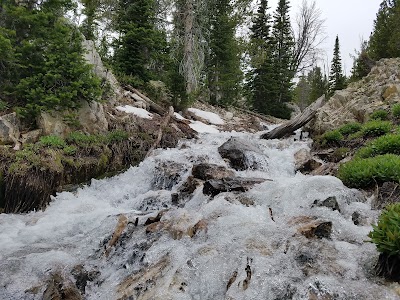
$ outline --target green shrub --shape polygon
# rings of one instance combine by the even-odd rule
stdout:
[[[400,134],[388,134],[377,138],[370,143],[366,146],[358,150],[355,157],[362,158],[366,158],[375,156],[389,153],[394,154],[400,155]]]
[[[87,147],[93,145],[98,144],[102,141],[101,140],[98,135],[88,135],[78,131],[74,131],[76,132],[71,132],[67,138],[67,142],[72,144],[76,144],[78,146],[83,147]]]
[[[333,131],[328,131],[323,134],[320,139],[320,142],[322,146],[332,145],[336,145],[341,141],[343,140],[343,135],[338,131],[340,130],[331,130]]]
[[[355,123],[349,123],[345,125],[344,125],[338,129],[341,134],[343,135],[347,135],[355,133],[360,131],[362,127],[363,126],[359,123],[353,122]]]
[[[53,135],[48,135],[50,136],[42,136],[39,141],[41,142],[39,143],[46,147],[59,148],[61,149],[65,147],[66,145],[66,143],[61,137]]]
[[[388,121],[377,120],[373,120],[364,124],[361,130],[362,133],[364,137],[375,137],[383,135],[390,132],[392,124]]]
[[[68,145],[64,147],[63,150],[64,154],[67,155],[71,156],[75,154],[76,154],[77,150],[78,149],[74,146],[72,145]]]
[[[362,159],[355,159],[340,166],[338,172],[338,178],[340,178],[346,186],[350,187],[361,188],[370,186],[376,183],[382,182],[393,181],[398,182],[400,178],[400,156],[392,154],[386,154],[370,158]]]
[[[393,104],[392,110],[392,114],[394,118],[399,118],[400,116],[400,104],[395,104],[394,106]]]
[[[378,220],[378,225],[373,225],[373,231],[370,232],[368,236],[370,237],[372,242],[376,244],[377,250],[382,253],[385,253],[391,255],[400,255],[400,203],[396,203],[388,206],[381,214]]]
[[[374,111],[370,116],[370,119],[373,120],[387,120],[388,118],[388,112],[382,109]]]
[[[129,138],[129,134],[127,132],[120,130],[115,130],[117,131],[113,131],[107,134],[106,139],[108,143],[112,143],[119,142],[126,140]]]

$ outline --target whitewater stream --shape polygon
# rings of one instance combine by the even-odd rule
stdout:
[[[292,138],[281,140],[259,140],[260,134],[223,132],[201,133],[198,139],[181,141],[177,148],[156,151],[138,166],[112,178],[96,180],[72,193],[64,192],[57,195],[46,210],[22,215],[0,213],[0,300],[43,299],[55,274],[59,274],[64,286],[77,285],[83,295],[82,299],[117,299],[230,300],[339,299],[400,299],[397,284],[390,284],[375,276],[373,270],[378,254],[374,245],[367,242],[371,225],[380,213],[370,209],[370,199],[366,199],[359,191],[346,188],[339,179],[329,176],[308,176],[295,171],[294,153],[303,148],[308,149],[311,140],[296,141]],[[269,179],[245,192],[224,192],[213,197],[203,194],[202,182],[191,194],[181,197],[177,194],[191,174],[192,165],[205,162],[225,167],[240,177]],[[236,172],[220,155],[217,148],[233,136],[241,138],[258,147],[264,156],[253,155],[247,159],[256,161],[254,169]],[[333,223],[330,237],[307,237],[298,229],[315,220]],[[315,200],[323,201],[329,197],[336,197],[340,211],[313,205]],[[160,221],[147,225],[143,224],[151,217],[156,217],[159,212],[164,212]],[[352,219],[354,211],[363,216],[363,224],[355,225]]]

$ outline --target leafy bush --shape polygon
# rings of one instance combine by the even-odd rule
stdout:
[[[393,181],[397,182],[400,178],[400,156],[392,154],[387,154],[365,159],[355,159],[340,166],[338,172],[338,178],[340,178],[346,186],[350,187],[361,188],[370,186],[373,184],[381,182]]]
[[[388,134],[377,138],[374,140],[365,147],[361,148],[356,154],[357,157],[362,158],[366,158],[375,156],[389,153],[394,154],[400,155],[400,134]]]
[[[370,116],[370,119],[375,120],[387,120],[388,118],[388,112],[382,109],[374,111]]]
[[[47,136],[42,136],[39,141],[41,142],[39,143],[46,147],[59,148],[61,149],[65,147],[66,146],[66,142],[60,137],[58,136],[51,135]]]
[[[388,121],[377,120],[373,120],[364,124],[361,130],[362,133],[364,137],[375,137],[383,135],[390,132],[392,126],[390,122]]]
[[[87,147],[91,145],[97,144],[101,142],[101,140],[98,135],[88,135],[81,132],[75,131],[76,132],[71,132],[67,138],[67,142],[71,144],[75,144],[78,146],[83,147]]]
[[[349,123],[345,125],[344,125],[338,129],[341,134],[343,135],[347,135],[355,133],[360,131],[362,127],[363,126],[359,123],[353,122],[355,123]]]
[[[400,203],[396,203],[388,206],[381,214],[378,220],[378,225],[373,225],[373,231],[370,232],[368,236],[370,237],[372,242],[376,244],[377,250],[382,253],[385,253],[391,255],[400,255]]]
[[[393,104],[392,110],[392,114],[394,118],[399,118],[400,116],[400,104],[395,104],[394,106]]]
[[[106,138],[108,143],[111,143],[120,142],[128,139],[129,135],[127,132],[119,130],[115,130],[117,131],[113,131],[109,133],[108,133]]]
[[[341,141],[343,140],[343,136],[340,132],[339,130],[331,130],[333,131],[328,131],[321,136],[320,141],[320,142],[322,146],[331,145],[336,145]]]

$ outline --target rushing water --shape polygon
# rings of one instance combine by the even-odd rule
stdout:
[[[41,299],[50,275],[58,271],[67,281],[76,282],[71,272],[75,265],[83,265],[86,270],[96,272],[97,276],[86,284],[85,299],[261,299],[400,299],[394,288],[373,275],[373,265],[378,255],[374,245],[365,241],[378,212],[370,210],[370,202],[357,191],[346,188],[337,178],[328,176],[308,176],[294,172],[294,153],[302,148],[308,148],[309,141],[280,140],[260,140],[256,134],[222,132],[202,134],[198,140],[183,141],[177,149],[158,150],[137,167],[133,167],[124,173],[109,179],[97,180],[73,193],[65,192],[56,196],[45,211],[20,215],[0,214],[0,299]],[[248,158],[258,161],[258,170],[236,171],[236,176],[272,179],[256,186],[242,194],[222,193],[212,199],[202,193],[202,186],[198,187],[189,198],[177,205],[170,198],[190,175],[193,164],[207,162],[230,168],[218,153],[217,148],[232,136],[237,136],[256,144],[266,156]],[[298,233],[299,220],[310,220],[309,216],[334,223],[331,238],[308,238]],[[164,229],[155,229],[153,233],[146,233],[145,220],[168,208],[162,219]],[[340,207],[340,212],[324,207],[312,207],[314,200],[322,200],[335,195]],[[122,215],[126,217],[127,223],[115,246],[107,246]],[[357,210],[364,218],[364,225],[354,225],[352,215]],[[204,225],[191,238],[188,230],[199,222]],[[250,201],[244,206],[239,199]]]

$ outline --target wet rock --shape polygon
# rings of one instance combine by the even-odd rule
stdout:
[[[216,165],[214,164],[201,163],[201,164],[194,165],[192,169],[192,174],[194,178],[200,179],[206,181],[206,180],[215,179],[220,179],[228,177],[232,177],[234,176],[234,172],[225,168],[226,167]]]
[[[309,150],[303,148],[298,151],[294,154],[295,162],[295,170],[307,174],[314,170],[318,168],[323,164],[314,158],[313,158]]]
[[[400,255],[390,255],[386,253],[380,253],[378,261],[376,267],[376,271],[378,276],[382,276],[389,280],[400,282]]]
[[[244,192],[248,190],[255,185],[266,181],[266,179],[256,178],[244,178],[236,177],[238,178],[233,178],[215,179],[209,180],[204,183],[203,192],[206,195],[216,196],[218,194],[224,192],[236,191],[237,192]]]
[[[91,282],[98,278],[100,274],[100,272],[96,270],[88,271],[81,265],[77,265],[72,269],[71,273],[74,277],[76,281],[75,284],[76,286],[80,291],[83,296],[85,294],[85,290],[88,282]]]
[[[236,170],[257,169],[258,166],[256,161],[249,159],[249,155],[254,155],[261,157],[266,157],[256,145],[252,144],[248,141],[240,138],[235,137],[231,137],[228,141],[221,145],[218,149],[218,151],[222,158],[227,159],[232,167]]]
[[[312,171],[311,171],[310,175],[314,175],[315,176],[320,175],[318,176],[332,175],[334,176],[337,172],[338,168],[338,164],[334,163],[327,163],[325,164],[324,164]]]
[[[335,196],[331,196],[333,197],[328,197],[328,198],[322,201],[320,200],[316,200],[314,201],[312,206],[310,207],[326,207],[331,209],[334,211],[336,210],[340,212],[340,210],[339,205]]]
[[[154,189],[160,189],[171,190],[181,179],[181,173],[186,170],[186,166],[175,162],[161,162],[155,169],[155,175],[153,180],[152,185]]]
[[[360,212],[354,211],[356,212],[353,212],[352,216],[352,220],[355,225],[363,225],[367,224],[367,218],[359,213]]]
[[[185,182],[178,188],[177,193],[172,193],[171,198],[172,204],[176,206],[181,207],[185,204],[184,200],[190,197],[196,189],[201,183],[201,181],[197,179],[196,180],[193,176],[189,176]]]
[[[71,282],[67,280],[59,273],[56,273],[51,275],[50,279],[48,280],[47,285],[42,297],[42,300],[83,300],[82,296],[76,286]]]
[[[310,223],[303,226],[298,229],[298,232],[308,238],[312,238],[316,237],[322,239],[320,238],[325,238],[329,239],[331,235],[332,231],[332,222],[328,221],[317,221]]]
[[[147,225],[151,225],[149,224],[155,223],[160,221],[165,212],[166,211],[161,211],[163,212],[159,212],[155,217],[150,217],[145,221],[144,225],[146,226]]]

